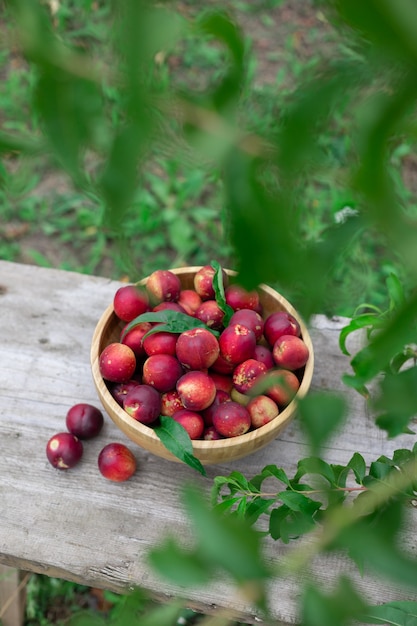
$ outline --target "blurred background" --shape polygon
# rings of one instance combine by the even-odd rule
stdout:
[[[221,163],[202,158],[198,160],[176,141],[170,141],[169,132],[142,164],[142,178],[118,228],[106,228],[104,202],[94,187],[76,185],[69,174],[57,167],[56,155],[38,146],[23,152],[6,152],[1,165],[0,210],[0,258],[21,263],[29,263],[128,280],[137,280],[155,269],[207,263],[213,258],[233,268],[234,258],[225,216]],[[284,111],[296,85],[314,75],[325,62],[340,58],[355,61],[355,44],[341,34],[327,18],[325,3],[315,0],[225,0],[221,7],[228,9],[243,31],[245,50],[246,78],[238,106],[241,124],[259,137],[268,139],[278,132]],[[318,143],[324,159],[317,170],[303,181],[303,189],[296,202],[301,236],[305,242],[319,242],[326,228],[355,212],[356,201],[346,189],[346,173],[349,161],[355,158],[350,127],[355,111],[348,107],[335,110],[328,125],[321,128]],[[401,274],[401,263],[382,235],[369,228],[358,230],[346,251],[339,254],[333,273],[329,297],[323,304],[326,313],[351,316],[360,301],[383,307],[386,299],[385,279],[392,270]],[[3,131],[29,143],[43,131],[39,111],[52,112],[60,96],[51,91],[46,104],[37,90],[38,68],[23,55],[14,34],[14,22],[3,7],[1,60],[0,114]],[[154,73],[161,90],[168,86],[202,93],[220,80],[227,64],[226,51],[216,38],[191,29],[171,46],[154,53]],[[55,35],[68,45],[98,58],[111,67],[113,13],[111,0],[44,0]],[[393,147],[390,163],[399,196],[413,210],[417,181],[417,162],[411,146],[404,137]],[[107,126],[117,125],[123,115],[125,94],[103,73],[101,116],[104,109]],[[168,3],[188,24],[219,3],[213,1],[185,1]],[[99,164],[96,153],[87,153],[83,165],[86,180],[93,178]],[[89,104],[93,117],[95,104],[93,97]],[[97,125],[96,132],[105,134]]]

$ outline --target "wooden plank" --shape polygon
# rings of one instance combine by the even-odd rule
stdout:
[[[5,566],[0,564],[0,623],[4,626],[22,626],[24,620],[25,604],[25,588],[24,579],[22,584],[21,572],[17,569]]]
[[[162,460],[134,446],[139,468],[132,480],[122,484],[107,482],[97,471],[97,456],[103,446],[112,441],[129,442],[107,418],[101,437],[86,443],[82,462],[70,472],[55,471],[46,461],[45,446],[49,437],[65,428],[65,413],[76,402],[98,403],[90,371],[89,356],[90,344],[95,324],[120,284],[110,280],[51,269],[39,268],[0,261],[0,439],[3,445],[0,460],[0,501],[3,509],[0,521],[0,562],[18,568],[61,577],[88,585],[122,591],[139,585],[151,591],[160,599],[183,593],[177,587],[163,583],[150,571],[146,559],[148,549],[158,543],[167,532],[174,533],[186,546],[191,542],[188,524],[178,500],[182,485],[192,479],[203,491],[209,491],[214,476],[237,470],[250,477],[269,463],[280,465],[291,475],[295,470],[297,461],[309,453],[296,420],[273,442],[264,449],[242,460],[208,468],[208,478],[202,478],[185,465]],[[311,329],[316,358],[313,389],[340,390],[347,394],[350,404],[350,420],[327,447],[325,456],[329,462],[345,464],[356,450],[369,462],[381,454],[390,454],[395,448],[411,446],[413,442],[408,435],[390,441],[374,425],[360,397],[344,388],[339,377],[349,369],[349,361],[338,349],[339,330],[347,320],[313,317]],[[335,574],[344,571],[350,574],[372,602],[414,598],[403,589],[397,589],[367,573],[360,578],[352,565],[340,556],[330,555],[315,562],[315,577],[326,588],[331,587]],[[210,613],[217,607],[227,607],[245,616],[246,622],[258,619],[249,603],[236,596],[227,581],[219,581],[210,586],[187,591],[189,606]],[[272,609],[278,620],[288,623],[296,623],[296,598],[299,581],[289,579],[272,586]],[[268,560],[280,560],[292,547],[266,539],[265,548]],[[412,518],[405,540],[406,547],[416,545],[417,523],[414,512],[409,512]],[[352,336],[351,345],[359,340]]]

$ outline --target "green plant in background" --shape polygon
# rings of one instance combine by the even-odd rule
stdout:
[[[150,234],[164,232],[174,259],[189,264],[197,247],[195,230],[218,236],[223,253],[238,271],[241,283],[250,288],[264,282],[277,286],[292,299],[306,319],[341,299],[346,308],[342,274],[352,258],[358,265],[372,263],[370,275],[388,278],[388,306],[380,295],[341,335],[341,349],[350,331],[372,327],[365,347],[351,358],[354,376],[345,380],[359,390],[376,381],[378,422],[391,436],[409,430],[416,412],[415,324],[417,313],[416,285],[416,211],[397,171],[399,160],[415,143],[414,109],[417,99],[417,10],[413,0],[387,1],[331,0],[319,4],[340,31],[341,43],[336,56],[322,60],[297,76],[297,87],[281,99],[271,91],[279,107],[269,106],[270,124],[250,117],[242,105],[249,97],[248,46],[232,15],[216,5],[187,19],[171,4],[131,0],[115,3],[106,15],[112,30],[84,29],[80,37],[99,39],[99,48],[82,48],[76,38],[55,35],[47,9],[35,0],[8,0],[7,7],[34,76],[33,111],[39,125],[33,133],[10,127],[0,135],[2,155],[50,152],[53,164],[66,170],[79,190],[100,209],[99,219],[80,211],[80,223],[102,232],[105,240],[131,239],[135,212],[141,215],[137,244],[158,258],[159,244],[152,250]],[[402,549],[399,539],[404,518],[417,486],[416,448],[396,451],[392,458],[380,457],[367,470],[360,454],[354,454],[347,466],[330,465],[321,456],[326,438],[346,417],[345,405],[338,397],[312,394],[300,404],[300,418],[311,445],[312,455],[299,461],[297,474],[291,479],[283,468],[268,465],[258,477],[217,477],[214,484],[215,507],[192,489],[185,489],[182,501],[197,539],[188,552],[168,537],[148,555],[155,570],[187,587],[195,582],[207,584],[222,571],[272,623],[268,611],[268,579],[309,572],[315,555],[342,549],[361,567],[365,564],[381,575],[416,592],[417,560]],[[416,603],[400,602],[372,608],[347,577],[340,577],[332,592],[323,592],[312,577],[300,585],[299,616],[304,626],[335,626],[354,622],[416,624]],[[204,56],[208,64],[223,58],[222,71],[214,71],[202,88],[178,79],[163,62],[179,47],[183,50],[200,40],[217,42]],[[284,563],[267,565],[262,555],[262,534],[257,525],[266,516],[271,537],[287,541],[309,533],[309,548],[295,544]],[[139,614],[132,597],[128,615],[119,614],[117,624],[172,624],[178,618],[179,602]],[[213,625],[229,623],[235,616],[227,614],[201,620]],[[382,271],[371,259],[380,242],[384,247]],[[208,172],[216,193],[203,201]],[[265,478],[279,480],[273,492],[262,491]],[[323,203],[318,220],[309,221],[310,212]],[[369,233],[376,233],[371,246],[359,245]],[[93,624],[95,617],[83,616],[73,623]],[[53,18],[62,26],[70,17],[70,13]],[[161,185],[159,164],[170,183]],[[176,155],[161,166],[160,155]],[[401,281],[390,277],[397,265]]]
[[[13,220],[11,226],[3,232],[2,258],[19,260],[23,257],[18,233],[27,233],[32,246],[23,259],[75,270],[135,279],[163,266],[204,263],[207,258],[217,258],[229,267],[235,262],[227,230],[227,219],[221,210],[223,193],[221,162],[208,159],[205,144],[202,151],[191,150],[177,133],[182,115],[173,115],[175,128],[158,128],[158,145],[148,151],[146,161],[141,163],[141,185],[126,213],[122,231],[90,227],[83,229],[78,220],[80,195],[64,177],[57,187],[50,175],[56,165],[45,141],[40,139],[42,117],[38,107],[31,107],[37,83],[36,65],[13,53],[13,20],[5,19],[4,96],[0,104],[5,118],[3,130],[22,129],[19,141],[14,131],[11,148],[24,141],[26,155],[23,164],[20,151],[7,158],[8,192],[1,197],[3,221]],[[90,222],[102,224],[103,198],[97,185],[102,150],[107,151],[114,125],[123,123],[125,104],[123,88],[110,69],[115,62],[111,25],[114,19],[111,1],[75,4],[67,0],[43,4],[51,9],[49,23],[54,34],[72,50],[80,51],[90,59],[100,59],[99,75],[102,116],[96,116],[90,134],[94,149],[89,146],[83,166],[91,184],[83,208],[90,216]],[[352,41],[338,36],[322,20],[324,35],[314,28],[306,32],[311,51],[307,61],[301,62],[297,55],[296,33],[289,37],[284,50],[277,53],[280,69],[275,83],[259,81],[256,54],[250,41],[244,38],[245,72],[237,105],[237,123],[270,144],[278,142],[285,111],[293,98],[295,87],[321,68],[324,59],[345,57],[356,63],[361,55]],[[346,193],[345,174],[348,162],[354,155],[351,127],[353,114],[347,103],[338,108],[318,134],[318,144],[324,161],[315,164],[315,172],[304,177],[295,210],[302,240],[315,244],[322,239],[335,214],[346,205],[354,203],[353,193]],[[175,91],[196,92],[201,97],[221,80],[227,66],[228,50],[207,28],[201,29],[200,20],[205,11],[199,2],[182,4],[176,14],[183,27],[180,36],[164,43],[152,62],[151,77],[158,95]],[[380,235],[368,228],[358,233],[344,255],[337,255],[321,312],[350,316],[358,299],[365,299],[383,307],[385,303],[384,280],[394,265],[398,270],[399,258]],[[249,13],[259,20],[284,3],[240,3],[230,0],[227,5],[233,15],[244,20]],[[35,219],[30,215],[16,217],[16,206],[33,201],[33,195],[50,207]],[[39,182],[46,176],[44,184],[35,184],[22,195],[10,188],[10,180],[17,174],[30,180],[35,174]],[[397,170],[410,153],[410,143],[402,139],[393,154]],[[51,230],[49,224],[61,203],[69,203],[65,223]],[[398,175],[397,185],[400,195],[411,194]],[[191,177],[200,179],[199,191],[186,183]],[[270,17],[266,28],[276,28],[278,16]],[[56,190],[47,192],[48,179]],[[82,244],[70,243],[79,241],[76,233],[82,234]],[[47,241],[53,252],[45,255]],[[173,196],[178,198],[176,207],[171,206]]]
[[[53,617],[47,617],[47,612],[52,600],[60,599],[61,604],[67,606],[69,611],[75,611],[79,608],[80,597],[87,592],[88,588],[55,578],[49,579],[43,576],[34,574],[30,576],[29,580],[26,587],[26,618],[27,624],[35,626],[50,626],[54,621]]]

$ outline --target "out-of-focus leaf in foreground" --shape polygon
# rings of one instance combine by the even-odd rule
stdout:
[[[313,454],[317,454],[321,448],[337,431],[342,425],[347,415],[347,407],[345,399],[342,396],[327,392],[318,392],[310,394],[298,402],[298,411],[302,426],[308,438],[311,448]]]
[[[352,582],[346,577],[341,577],[338,582],[336,589],[325,595],[315,584],[309,583],[306,587],[302,599],[302,622],[303,626],[344,626],[363,613],[365,606],[365,602],[354,587]]]
[[[363,615],[360,616],[360,621],[365,623],[382,625],[389,624],[396,626],[417,626],[417,602],[407,601],[396,601],[378,605],[367,607]]]

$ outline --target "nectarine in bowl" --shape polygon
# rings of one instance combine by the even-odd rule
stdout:
[[[246,324],[240,334],[250,334],[249,339],[245,336],[245,363],[239,362],[233,351],[235,347],[226,335],[216,362],[208,367],[192,367],[182,360],[182,374],[198,369],[213,377],[219,396],[230,394],[231,407],[237,403],[249,409],[253,407],[252,425],[241,435],[237,429],[230,437],[222,422],[227,410],[217,411],[219,415],[207,422],[208,415],[212,415],[214,405],[198,412],[204,416],[206,436],[198,435],[192,437],[193,454],[203,465],[219,464],[242,458],[261,449],[277,437],[295,416],[297,408],[297,402],[307,394],[312,380],[314,361],[313,345],[306,325],[291,303],[275,290],[263,284],[258,287],[256,298],[240,299],[239,288],[232,279],[237,275],[231,270],[223,270],[225,278],[225,287],[230,278],[231,285],[229,301],[235,310],[248,309],[253,312],[239,313],[229,323],[239,329]],[[116,425],[131,441],[153,454],[168,460],[179,461],[164,445],[151,424],[135,419],[125,408],[112,389],[115,384],[109,381],[103,374],[100,358],[109,345],[119,343],[127,324],[116,313],[113,301],[103,313],[96,326],[91,343],[91,364],[93,380],[100,400],[105,410]],[[268,398],[264,403],[255,400],[248,392],[254,377],[264,373],[282,373],[288,381],[288,388],[296,381],[296,391],[286,400],[283,388],[262,392]],[[187,313],[195,317],[201,297],[195,295],[196,277],[202,270],[201,265],[168,270],[178,277],[184,297],[175,293],[175,302],[192,302],[193,311],[187,309]],[[288,330],[280,331],[284,314],[291,318],[297,331]],[[182,397],[184,404],[178,399],[178,393],[173,389],[167,392],[177,396],[178,409],[181,414],[188,413],[190,408]],[[272,405],[279,407],[271,419],[264,419],[262,411],[270,411]],[[261,316],[264,333],[254,329],[247,331]],[[294,372],[285,368],[286,350],[289,355],[289,361],[296,363]],[[136,378],[135,384],[153,385],[154,379],[150,377],[144,381]],[[226,390],[217,381],[230,380],[230,387]],[[298,342],[290,340],[293,334],[301,341],[303,350],[299,350]],[[214,300],[212,295],[204,293],[201,301]],[[148,277],[138,283],[138,287],[146,288]],[[207,316],[207,309],[213,308],[205,306],[200,314]],[[293,359],[295,349],[302,360]],[[218,315],[212,315],[219,329]],[[192,351],[187,352],[195,359],[199,356]],[[184,386],[184,377],[178,388],[181,392]],[[149,304],[148,310],[154,310],[155,302]],[[172,352],[167,360],[177,358]],[[210,320],[203,318],[210,329]],[[221,326],[216,336],[221,336]],[[218,422],[220,434],[215,428]],[[239,309],[238,301],[244,302]],[[269,343],[264,336],[268,333]],[[148,323],[146,330],[152,326]],[[182,354],[179,346],[178,354]]]

